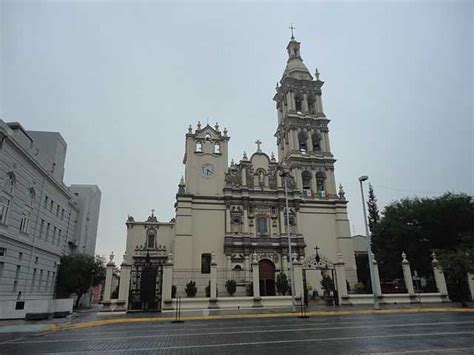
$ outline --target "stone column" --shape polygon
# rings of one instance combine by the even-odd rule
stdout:
[[[214,251],[211,256],[211,263],[210,278],[211,276],[210,283],[210,299],[214,301],[217,297],[217,264],[215,256],[215,255]]]
[[[338,253],[338,262],[334,264],[335,269],[337,286],[337,290],[339,305],[342,305],[343,299],[343,297],[347,297],[348,294],[347,287],[346,279],[345,264],[343,261],[341,253]]]
[[[126,252],[123,257],[123,261],[121,265],[120,279],[119,292],[118,299],[125,302],[124,307],[126,311],[128,309],[129,295],[130,283],[131,269],[131,265],[128,261],[128,256]]]
[[[286,95],[287,103],[287,109],[289,113],[292,109],[293,109],[292,100],[291,92],[288,91]]]
[[[312,176],[311,183],[311,187],[313,191],[313,197],[318,197],[317,192],[317,188],[316,175],[316,171],[311,171]]]
[[[308,102],[307,95],[305,92],[303,95],[302,107],[303,113],[307,114],[308,112]]]
[[[162,291],[162,309],[173,309],[172,300],[172,294],[173,272],[173,264],[172,255],[170,252],[168,255],[168,259],[166,263],[163,267]]]
[[[444,275],[444,273],[439,265],[439,263],[436,257],[435,253],[432,253],[432,264],[435,281],[438,291],[441,295],[441,296],[445,296],[448,295],[447,287]]]
[[[374,293],[375,291],[376,296],[378,296],[382,295],[381,291],[380,278],[379,274],[378,263],[375,258],[375,256],[373,256],[373,264],[375,280],[375,288],[373,284],[372,286]]]
[[[409,262],[406,258],[406,254],[402,251],[402,265],[404,280],[406,289],[407,289],[409,295],[414,295],[415,293],[413,285],[413,281]]]
[[[260,300],[260,290],[259,285],[260,287],[259,280],[259,265],[257,257],[257,256],[254,252],[252,259],[252,267],[253,287],[253,294],[254,300]]]
[[[282,207],[280,210],[280,234],[282,235],[286,235],[286,227],[285,218],[286,220],[285,211],[283,207]]]
[[[294,255],[295,257],[293,262],[294,278],[294,294],[296,298],[300,298],[302,302],[304,296],[303,277],[302,263],[300,259],[299,260],[295,252]]]
[[[293,150],[299,151],[299,147],[298,132],[297,130],[293,130],[292,132],[293,134],[293,139],[294,145]]]
[[[288,262],[287,255],[283,254],[281,256],[281,272],[285,273],[286,276],[289,277]]]
[[[288,140],[288,150],[290,153],[293,149],[294,151],[294,139],[293,132],[291,129],[287,132]]]
[[[296,217],[296,226],[295,231],[296,235],[299,235],[301,233],[300,224],[300,215],[301,217],[300,211],[298,206],[296,209],[295,207]]]
[[[230,205],[226,206],[226,234],[230,234],[232,233],[231,228],[231,220]]]
[[[226,255],[226,259],[227,263],[226,268],[227,266],[227,277],[228,279],[232,279],[232,264],[231,255]]]
[[[316,96],[317,98],[318,106],[317,104],[318,108],[318,113],[323,113],[323,109],[322,98],[320,94]]]
[[[244,166],[242,169],[241,175],[242,181],[242,186],[247,186],[247,182],[246,169]]]
[[[471,299],[474,300],[474,273],[469,273],[468,276],[468,282],[471,295]]]
[[[107,265],[106,266],[106,276],[104,290],[103,297],[103,301],[110,301],[111,297],[112,288],[112,284],[113,272],[115,268],[115,264],[113,261],[114,256],[113,251],[110,255],[110,259]]]
[[[312,152],[313,150],[312,135],[311,130],[307,132],[307,152]]]
[[[243,232],[244,234],[248,234],[248,207],[246,206],[244,206],[243,211]]]
[[[249,255],[245,255],[244,260],[244,265],[245,281],[249,282],[250,280],[250,272],[251,268],[250,264]]]

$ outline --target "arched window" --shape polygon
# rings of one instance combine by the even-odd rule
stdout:
[[[325,186],[326,174],[323,172],[318,172],[316,175],[316,180],[317,192],[318,196],[323,197],[325,197]]]
[[[307,134],[304,132],[300,132],[298,135],[299,149],[303,154],[307,152]]]
[[[3,187],[5,191],[11,194],[12,193],[16,183],[16,177],[14,173],[12,172],[8,172],[7,175],[7,177],[5,178]]]
[[[318,132],[314,132],[316,133],[313,133],[312,137],[313,151],[316,152],[321,152],[321,142],[322,138],[320,133]]]
[[[196,152],[202,152],[202,143],[199,141],[197,141],[196,144]]]
[[[220,149],[220,145],[217,141],[215,144],[214,142],[214,153],[219,154],[221,153]]]
[[[235,280],[240,281],[242,278],[242,267],[239,265],[235,265],[233,269],[234,279]]]
[[[315,105],[315,98],[313,97],[308,97],[308,110],[310,114],[316,114]]]
[[[33,204],[36,198],[36,192],[34,188],[32,186],[29,190],[30,204],[30,205],[34,205]]]
[[[266,217],[257,217],[256,222],[256,230],[257,234],[264,235],[268,233],[268,222]]]
[[[312,176],[311,172],[307,171],[304,171],[302,174],[303,194],[306,197],[311,197],[312,195]]]
[[[155,248],[155,233],[151,231],[147,233],[147,247],[148,249],[152,249]]]
[[[302,100],[300,96],[296,96],[295,99],[295,108],[297,112],[302,110]]]
[[[209,133],[208,132],[205,136],[205,140],[208,141],[209,141],[211,137]]]

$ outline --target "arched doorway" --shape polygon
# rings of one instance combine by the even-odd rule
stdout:
[[[269,259],[264,259],[259,262],[259,269],[260,291],[260,296],[275,296],[275,265]]]

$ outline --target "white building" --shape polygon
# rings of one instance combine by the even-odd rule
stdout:
[[[94,208],[89,209],[84,217],[74,195],[63,181],[67,144],[58,132],[49,132],[26,131],[18,122],[6,123],[0,119],[0,298],[0,318],[16,318],[24,316],[24,310],[15,310],[16,301],[25,301],[24,308],[31,311],[28,301],[48,300],[53,298],[55,290],[55,282],[61,255],[82,251],[77,247],[82,235],[88,234],[78,228],[77,223],[88,216],[93,222],[87,239],[95,244],[95,235],[97,220],[98,208],[94,199]],[[88,250],[93,247],[86,243]]]

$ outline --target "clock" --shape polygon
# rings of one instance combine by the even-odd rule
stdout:
[[[209,163],[204,163],[201,168],[201,172],[204,177],[209,178],[213,176],[215,171],[214,166],[213,164]]]

